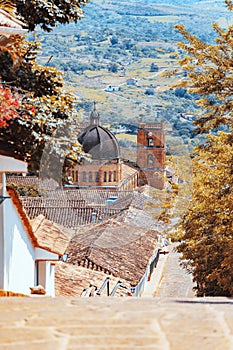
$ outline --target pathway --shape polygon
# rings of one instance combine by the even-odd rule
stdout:
[[[109,297],[95,298],[66,298],[60,297],[52,299],[44,297],[38,298],[16,298],[0,298],[0,350],[7,350],[110,350],[150,350],[190,350],[194,349],[207,350],[233,350],[233,300],[225,298],[204,298],[180,299],[176,300],[171,298],[113,298]]]
[[[180,266],[179,258],[180,254],[175,251],[175,245],[173,244],[166,249],[169,251],[169,254],[164,255],[160,255],[160,257],[157,266],[152,274],[151,279],[146,285],[142,297],[147,297],[151,296],[155,297],[161,297],[165,298],[170,297],[180,298],[195,297],[195,295],[192,289],[194,286],[191,276]]]

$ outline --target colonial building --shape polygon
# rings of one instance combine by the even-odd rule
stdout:
[[[27,164],[13,158],[0,155],[0,289],[16,293],[29,294],[31,288],[40,284],[46,291],[46,295],[55,296],[54,277],[54,270],[55,262],[59,260],[59,257],[63,255],[68,244],[68,240],[63,233],[65,229],[58,226],[41,216],[31,221],[26,214],[16,193],[12,190],[6,190],[5,173],[27,173]]]
[[[107,129],[100,125],[100,116],[96,109],[96,105],[94,102],[94,108],[90,116],[90,123],[81,133],[78,137],[78,140],[83,147],[85,152],[91,155],[91,160],[83,159],[82,164],[77,164],[74,168],[71,173],[74,185],[80,187],[96,187],[121,189],[125,189],[129,190],[134,188],[137,186],[138,170],[122,163],[120,152],[120,148],[117,140],[113,134]]]
[[[100,125],[100,116],[96,109],[96,105],[94,102],[94,108],[90,116],[90,123],[81,133],[78,137],[78,139],[85,152],[91,155],[91,160],[83,160],[82,164],[77,164],[71,172],[74,186],[81,188],[86,187],[112,188],[121,189],[132,190],[139,185],[147,184],[160,189],[164,188],[165,164],[165,144],[164,127],[163,123],[145,123],[139,122],[138,126],[137,149],[137,164],[131,165],[130,162],[126,163],[121,159],[120,148],[117,140],[113,134],[107,129]]]
[[[161,189],[164,187],[165,173],[165,146],[164,123],[143,123],[140,121],[138,125],[137,144],[137,164],[140,169],[139,181],[139,185],[147,184],[153,187]]]

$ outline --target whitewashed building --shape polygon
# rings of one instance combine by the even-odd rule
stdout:
[[[41,284],[46,289],[46,295],[55,296],[54,279],[54,265],[64,253],[68,244],[68,240],[63,233],[65,229],[47,220],[42,215],[31,221],[30,221],[24,211],[20,201],[14,190],[6,190],[5,173],[27,173],[27,164],[13,158],[0,155],[0,289],[17,293],[30,294],[30,288]]]

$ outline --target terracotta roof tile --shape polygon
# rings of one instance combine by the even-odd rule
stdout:
[[[131,224],[114,222],[114,220],[110,220],[106,223],[97,225],[76,235],[71,241],[68,248],[69,259],[68,261],[72,263],[90,267],[91,268],[98,266],[117,277],[125,279],[133,286],[137,285],[144,274],[148,263],[157,245],[157,232],[154,230],[147,230]]]
[[[110,294],[119,279],[108,275],[102,272],[89,269],[79,266],[67,263],[58,262],[55,267],[55,290],[56,296],[78,296],[80,297],[84,289],[88,288],[90,284],[96,286],[98,290],[102,285],[104,281],[107,277],[110,277]],[[116,296],[127,296],[127,288],[119,288],[117,292],[116,291]],[[130,286],[128,282],[121,279],[121,281],[125,287],[129,288]],[[104,293],[103,291],[103,296],[106,295],[106,289]]]
[[[64,233],[70,234],[69,230],[59,225],[53,223],[45,218],[43,215],[40,215],[34,219],[30,221],[34,234],[40,247],[54,253],[61,255],[63,255],[68,245],[69,239]]]

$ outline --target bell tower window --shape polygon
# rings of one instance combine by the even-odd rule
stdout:
[[[150,147],[154,146],[154,144],[153,135],[151,131],[149,132],[148,133],[148,146]]]
[[[151,154],[149,154],[147,160],[148,169],[149,168],[153,168],[154,166],[154,156]]]

